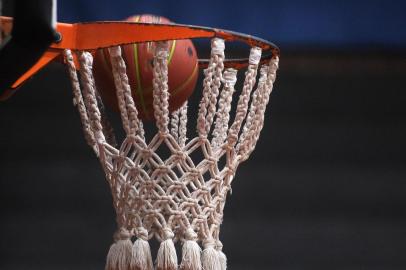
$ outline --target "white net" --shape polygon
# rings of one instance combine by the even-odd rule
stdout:
[[[108,134],[103,124],[103,112],[101,111],[92,71],[92,54],[83,51],[77,52],[81,70],[76,70],[71,51],[66,50],[65,55],[74,92],[74,100],[79,111],[86,139],[99,158],[111,188],[114,207],[116,211],[118,229],[108,255],[106,269],[111,270],[115,269],[124,270],[131,269],[150,270],[154,269],[148,240],[155,237],[160,243],[155,265],[156,269],[217,270],[226,269],[226,260],[219,237],[226,197],[238,165],[247,159],[255,147],[264,122],[264,114],[275,79],[278,66],[278,57],[274,56],[270,62],[259,67],[261,56],[261,48],[252,47],[242,90],[238,96],[235,117],[230,113],[237,79],[237,70],[230,68],[224,69],[224,40],[215,37],[212,41],[211,59],[204,72],[203,91],[197,117],[197,135],[192,138],[187,138],[187,129],[188,111],[187,102],[176,111],[170,114],[168,108],[168,72],[167,61],[168,49],[166,41],[157,43],[153,67],[153,105],[155,121],[158,131],[149,142],[145,139],[143,126],[134,103],[120,46],[109,48],[117,96],[123,128],[127,135],[118,149],[107,141]],[[180,243],[183,248],[179,265],[174,243]],[[157,155],[158,150],[162,146],[170,151],[169,157]],[[196,152],[200,153],[201,159],[197,161],[190,156]],[[259,78],[256,84],[257,69],[259,69]]]

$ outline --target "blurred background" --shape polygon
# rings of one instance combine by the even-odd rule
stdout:
[[[280,67],[278,77],[267,113],[266,124],[256,149],[249,160],[240,166],[233,184],[233,194],[228,197],[221,237],[231,270],[254,269],[294,270],[299,269],[378,269],[391,270],[406,269],[406,52],[406,1],[346,1],[210,1],[150,1],[58,0],[58,20],[64,22],[123,19],[131,15],[149,13],[165,16],[176,22],[216,27],[252,34],[272,41],[281,48]],[[74,269],[78,270],[103,269],[115,224],[110,192],[97,159],[85,142],[78,115],[73,106],[70,85],[65,68],[59,64],[51,64],[21,88],[14,97],[0,105],[0,269]],[[13,1],[3,1],[3,14],[11,15]],[[193,98],[200,97],[197,90]]]

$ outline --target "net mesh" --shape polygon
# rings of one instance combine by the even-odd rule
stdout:
[[[249,62],[241,92],[236,96],[237,69],[224,68],[224,57],[225,41],[216,37],[211,41],[212,49],[208,67],[204,70],[203,91],[197,115],[197,135],[187,139],[188,102],[171,114],[168,109],[168,42],[157,42],[153,67],[153,105],[155,121],[158,130],[151,140],[146,140],[142,122],[138,116],[120,47],[109,48],[114,79],[123,128],[127,136],[118,148],[111,141],[111,129],[104,124],[104,114],[93,76],[92,69],[93,60],[91,52],[76,51],[81,69],[76,69],[71,50],[65,50],[65,56],[72,84],[75,104],[79,112],[86,140],[95,152],[100,161],[111,189],[118,228],[108,255],[106,269],[154,269],[148,239],[155,238],[161,243],[156,260],[156,269],[194,269],[217,270],[226,268],[226,260],[219,237],[226,197],[239,164],[247,159],[255,147],[264,123],[264,115],[274,83],[278,66],[278,57],[274,56],[269,63],[260,66],[261,48],[251,47]],[[179,266],[174,243],[182,243],[182,258]],[[235,116],[231,114],[233,96],[238,99]],[[168,150],[169,156],[158,155],[160,147]],[[197,153],[200,160],[191,157]]]

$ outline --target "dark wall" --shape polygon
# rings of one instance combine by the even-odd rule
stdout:
[[[404,12],[406,8],[406,2],[401,0],[390,0],[386,1],[376,0],[329,0],[325,1],[315,0],[296,0],[286,1],[264,0],[249,1],[245,0],[224,1],[208,0],[203,1],[175,0],[158,1],[140,0],[135,1],[119,0],[114,1],[104,0],[71,0],[69,1],[59,1],[59,20],[69,22],[103,20],[120,20],[135,14],[141,14],[150,13],[168,17],[174,21],[180,23],[218,27],[251,34],[272,40],[278,44],[286,46],[304,45],[309,46],[331,46],[335,47],[350,46],[380,46],[389,47],[406,45],[406,32],[402,29],[406,23]]]
[[[121,20],[136,14],[154,14],[164,16],[178,23],[200,25],[227,29],[254,35],[271,40],[280,45],[293,47],[302,46],[318,48],[322,47],[349,48],[401,48],[406,46],[406,31],[402,30],[406,22],[404,11],[406,7],[406,2],[401,0],[354,0],[293,0],[289,1],[261,0],[250,1],[244,0],[223,1],[209,0],[202,1],[176,0],[155,1],[145,0],[130,1],[126,0],[58,0],[58,20],[62,22],[79,22],[107,20]],[[3,13],[9,15],[10,8],[16,0],[2,0],[4,4]]]
[[[405,221],[406,198],[405,141],[406,133],[405,54],[357,54],[328,52],[330,53],[287,53],[281,57],[281,66],[267,115],[266,124],[256,149],[251,158],[241,166],[233,183],[233,193],[228,199],[222,231],[222,236],[231,269],[404,269],[406,265],[404,254],[406,239]],[[0,237],[0,269],[102,269],[115,225],[108,187],[96,158],[84,141],[78,115],[72,105],[72,97],[66,72],[62,66],[53,64],[30,81],[11,99],[0,106],[0,186],[1,210]]]

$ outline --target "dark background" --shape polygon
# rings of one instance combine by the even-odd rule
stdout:
[[[287,2],[265,1],[203,1],[59,1],[59,20],[66,22],[123,18],[132,14],[151,13],[164,15],[178,22],[214,26],[254,34],[271,40],[280,46],[282,53],[278,77],[267,113],[266,124],[256,149],[249,160],[241,166],[233,183],[233,195],[228,197],[221,237],[229,260],[229,269],[275,269],[279,270],[314,269],[370,269],[397,270],[406,268],[406,167],[406,58],[405,3],[400,1],[296,1]],[[78,115],[72,105],[72,95],[65,67],[53,63],[21,88],[14,97],[0,105],[0,269],[103,269],[105,258],[115,228],[114,217],[109,190],[96,157],[85,143]]]

